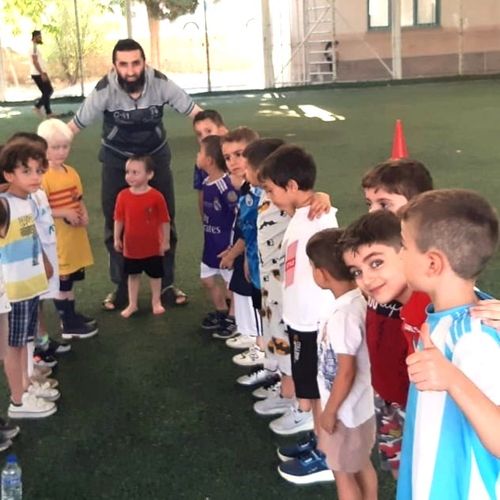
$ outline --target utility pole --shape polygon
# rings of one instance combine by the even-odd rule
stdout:
[[[402,77],[401,45],[401,0],[391,0],[391,33],[392,55],[392,73],[393,79],[401,79]]]

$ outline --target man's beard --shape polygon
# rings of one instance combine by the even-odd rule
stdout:
[[[123,89],[126,93],[131,94],[139,92],[143,89],[145,82],[145,70],[143,70],[140,75],[138,79],[134,81],[128,81],[124,79],[118,74],[117,75],[119,84]]]

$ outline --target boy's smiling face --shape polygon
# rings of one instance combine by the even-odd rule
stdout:
[[[395,300],[405,303],[411,294],[403,269],[403,264],[400,254],[400,250],[396,250],[393,246],[382,243],[374,243],[370,245],[362,245],[356,251],[348,250],[344,252],[343,258],[358,286],[363,292],[381,304],[385,304]]]
[[[402,207],[408,203],[408,199],[402,195],[388,192],[382,187],[375,187],[371,188],[365,188],[364,191],[365,199],[370,213],[377,210],[386,210],[395,213]]]

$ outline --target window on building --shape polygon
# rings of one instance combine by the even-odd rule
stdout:
[[[440,0],[401,0],[401,27],[424,26],[439,25],[439,6]],[[368,0],[368,26],[370,29],[383,28],[389,28],[391,25],[391,13],[390,0]]]

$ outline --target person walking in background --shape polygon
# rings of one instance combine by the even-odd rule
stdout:
[[[41,108],[44,107],[46,117],[50,118],[54,116],[51,109],[50,102],[50,98],[53,93],[53,88],[45,68],[44,62],[38,46],[43,44],[42,35],[40,30],[34,30],[32,33],[32,45],[30,61],[30,65],[31,77],[39,88],[42,94],[40,98],[35,103],[34,110],[39,116],[44,117]]]

